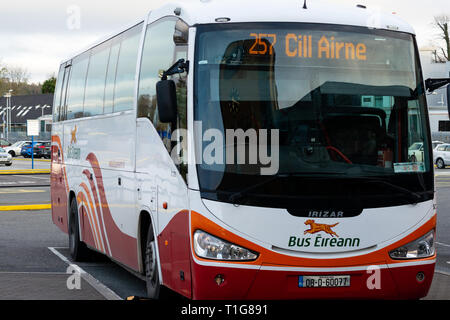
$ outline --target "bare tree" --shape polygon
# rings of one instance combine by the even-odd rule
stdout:
[[[6,65],[3,64],[0,58],[0,81],[4,81],[7,77],[7,73],[8,71]]]
[[[30,75],[28,71],[24,68],[20,67],[13,67],[2,64],[0,60],[0,97],[7,91],[11,89],[13,90],[13,95],[21,95],[36,94],[40,94],[42,85],[41,84],[29,83],[29,79]]]
[[[16,85],[23,84],[27,84],[28,82],[29,76],[30,76],[28,71],[24,68],[20,67],[9,67],[7,70],[8,77],[11,83],[15,84]]]
[[[450,16],[446,15],[435,16],[435,21],[433,24],[439,31],[439,39],[443,42],[443,46],[438,48],[434,55],[434,59],[438,62],[445,62],[450,61],[450,31],[449,27],[450,23]]]

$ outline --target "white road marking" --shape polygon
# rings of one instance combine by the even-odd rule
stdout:
[[[450,276],[450,273],[439,269],[436,269],[435,272],[440,274],[444,274],[445,275]]]
[[[48,180],[51,178],[47,176],[48,177],[37,176],[33,176],[29,175],[31,176],[27,176],[27,178],[38,179],[44,180]],[[22,177],[24,176],[15,175],[11,175],[14,177]]]
[[[0,182],[0,185],[11,186],[19,184],[36,184],[36,182],[34,181],[9,181],[5,182]]]
[[[113,291],[98,280],[77,265],[68,260],[65,256],[58,252],[55,247],[49,247],[47,248],[64,262],[69,265],[74,266],[80,273],[82,278],[98,291],[102,295],[108,300],[124,300]],[[58,248],[61,249],[63,248]]]
[[[41,275],[66,275],[66,273],[60,272],[11,272],[3,271],[5,272],[0,272],[0,276],[2,274],[13,274],[11,275],[18,274],[29,274],[34,275],[32,274]]]
[[[450,245],[449,244],[439,243],[441,242],[437,242],[435,243],[441,246],[448,247],[450,247]]]

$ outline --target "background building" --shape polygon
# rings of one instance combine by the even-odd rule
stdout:
[[[17,141],[30,139],[27,136],[27,120],[41,119],[41,136],[37,139],[44,140],[51,140],[51,134],[52,109],[53,101],[53,94],[41,94],[39,95],[13,96],[11,98],[11,120],[10,131],[7,135],[6,128],[6,124],[7,98],[2,96],[0,99],[0,137],[7,138],[9,142],[13,143]]]

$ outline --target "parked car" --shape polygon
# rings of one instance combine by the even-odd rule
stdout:
[[[51,157],[51,142],[44,142],[37,144],[34,148],[34,153],[36,158],[41,158],[50,159]]]
[[[31,158],[32,156],[32,154],[31,153],[35,146],[42,143],[43,142],[35,141],[32,147],[32,142],[25,143],[22,147],[21,150],[20,154],[25,158]]]
[[[24,145],[28,143],[31,143],[31,141],[19,141],[8,147],[4,148],[6,152],[8,152],[13,157],[19,156],[21,154],[21,150]]]
[[[0,147],[3,148],[10,146],[11,146],[11,143],[4,139],[0,139]]]
[[[443,169],[447,166],[446,165],[450,164],[450,144],[441,144],[434,150],[433,157],[434,162],[439,169]]]
[[[8,153],[2,148],[0,148],[0,164],[8,166],[11,166],[12,164],[12,156]]]
[[[437,148],[436,147],[440,145],[445,143],[446,142],[438,141],[432,141],[432,148],[433,150]]]
[[[423,162],[424,156],[424,150],[423,143],[421,142],[416,142],[409,147],[408,152],[409,161],[412,162]]]

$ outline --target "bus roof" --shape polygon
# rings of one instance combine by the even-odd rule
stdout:
[[[187,0],[167,4],[151,13],[151,18],[162,17],[173,13],[176,8],[181,8],[181,16],[189,25],[215,23],[217,18],[230,18],[230,23],[237,22],[295,22],[318,23],[358,26],[398,31],[414,34],[413,28],[407,23],[393,14],[382,13],[379,9],[362,6],[353,6],[337,4],[319,0],[306,0],[307,9],[303,9],[304,0],[232,0]]]
[[[224,18],[230,19],[228,23],[247,22],[291,22],[318,23],[365,27],[376,29],[381,29],[416,34],[412,26],[394,14],[386,14],[375,8],[368,8],[361,6],[340,5],[320,0],[306,0],[307,9],[303,8],[304,0],[261,0],[182,0],[178,2],[171,2],[149,13],[149,20],[154,21],[166,16],[175,16],[175,11],[179,11],[179,17],[191,26],[202,24],[218,23],[217,19]],[[130,24],[103,38],[64,60],[63,63],[92,48],[112,38],[118,34],[143,21],[141,18],[134,23]]]

